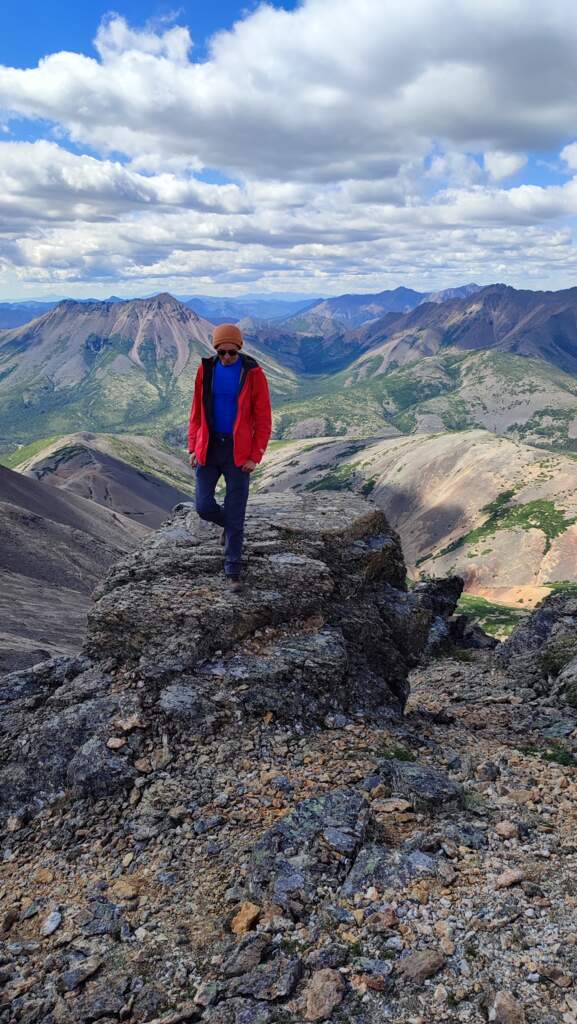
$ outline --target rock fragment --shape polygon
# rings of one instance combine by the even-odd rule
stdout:
[[[138,896],[138,887],[133,883],[121,878],[113,884],[111,891],[112,895],[118,899],[123,900],[132,900]]]
[[[445,958],[440,952],[433,950],[423,950],[410,954],[400,962],[397,968],[397,972],[406,979],[418,985],[422,985],[424,981],[438,973],[445,966]]]
[[[525,874],[523,870],[519,868],[513,868],[511,869],[507,869],[500,874],[496,880],[495,885],[497,889],[509,888],[522,882],[525,878]]]
[[[318,1021],[330,1018],[334,1008],[342,1002],[345,990],[343,978],[339,972],[329,967],[315,972],[312,977],[305,992],[306,1000],[306,1019],[310,1021]]]
[[[499,837],[507,839],[518,837],[519,833],[518,825],[508,820],[504,820],[497,823],[495,827],[495,832]]]
[[[222,973],[227,977],[234,977],[245,973],[251,970],[261,962],[270,945],[268,936],[252,934],[245,937],[229,955],[222,965]]]
[[[433,813],[450,806],[458,806],[462,801],[463,794],[460,786],[440,771],[421,764],[392,759],[382,761],[379,769],[384,778],[389,780],[393,793],[408,800],[415,809]]]
[[[259,905],[250,901],[244,901],[240,906],[231,923],[231,931],[235,934],[243,934],[249,931],[257,921],[261,913],[262,909]]]
[[[54,933],[59,927],[62,922],[62,914],[57,910],[51,911],[41,924],[40,933],[43,937],[48,937]]]
[[[274,1001],[288,997],[293,991],[297,984],[301,975],[302,963],[298,958],[289,958],[281,955],[269,963],[261,964],[248,973],[238,978],[233,979],[229,984],[229,990],[232,995],[239,995],[251,997],[259,1000]]]
[[[61,975],[59,987],[61,990],[72,991],[80,987],[85,981],[96,973],[102,964],[102,960],[95,956],[87,958],[74,967],[65,972]]]
[[[508,993],[504,991],[498,991],[489,1010],[489,1021],[498,1024],[526,1024],[526,1016],[520,1004]]]
[[[50,869],[43,867],[39,867],[36,871],[34,875],[34,881],[41,884],[48,884],[54,881],[54,873]]]

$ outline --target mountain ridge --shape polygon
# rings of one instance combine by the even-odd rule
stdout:
[[[378,321],[360,328],[356,335],[361,344],[366,333],[370,333],[372,355],[383,357],[379,373],[392,364],[400,365],[420,356],[427,356],[449,348],[462,349],[493,348],[525,356],[537,356],[570,373],[577,373],[577,288],[539,292],[515,289],[505,284],[488,285],[464,299],[452,299],[441,304],[425,303],[393,323],[383,320],[380,340],[379,331],[381,326]]]
[[[166,447],[154,446],[147,438],[119,436],[104,436],[80,432],[57,439],[17,465],[19,473],[70,494],[76,494],[152,528],[158,528],[174,504],[190,499],[194,492],[194,483],[189,467],[184,459],[179,460]]]
[[[79,302],[69,299],[26,325],[0,333],[0,436],[21,442],[52,434],[65,434],[79,430],[147,432],[153,423],[160,434],[181,433],[189,412],[199,358],[214,353],[211,341],[213,325],[165,292],[151,298],[121,302]],[[293,375],[267,352],[253,351],[264,366],[274,395],[287,396],[294,388]]]

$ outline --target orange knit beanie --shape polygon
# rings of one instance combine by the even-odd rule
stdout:
[[[217,348],[221,345],[227,343],[232,344],[237,346],[240,351],[243,345],[243,340],[242,333],[236,324],[220,324],[215,327],[213,334],[213,338],[212,342],[214,347]]]

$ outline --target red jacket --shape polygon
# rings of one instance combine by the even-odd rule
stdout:
[[[267,380],[264,372],[255,359],[240,352],[239,357],[242,363],[238,397],[238,408],[233,430],[233,454],[235,465],[240,467],[249,460],[259,463],[264,455],[272,429],[271,405]],[[205,465],[213,418],[212,405],[212,388],[213,374],[217,359],[216,355],[212,357],[203,358],[197,372],[189,424],[188,441],[189,454],[195,453],[199,465]]]

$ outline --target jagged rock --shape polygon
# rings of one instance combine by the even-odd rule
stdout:
[[[466,614],[452,615],[447,621],[448,635],[452,645],[458,648],[484,650],[490,650],[499,646],[501,641],[487,633]]]
[[[496,880],[495,885],[496,889],[508,888],[518,884],[525,879],[525,874],[523,869],[515,869],[508,869],[501,873]]]
[[[232,979],[228,986],[230,995],[248,996],[259,1000],[274,1001],[285,998],[291,994],[300,978],[302,970],[302,962],[297,958],[291,958],[279,956],[269,963],[259,965],[249,972],[241,977]]]
[[[67,767],[66,776],[68,786],[84,795],[103,796],[118,789],[129,787],[137,773],[125,759],[117,756],[97,737],[92,737],[76,751]]]
[[[128,787],[140,765],[148,774],[166,765],[168,734],[197,733],[200,737],[264,715],[304,725],[323,722],[327,715],[370,714],[373,720],[402,712],[408,695],[407,672],[424,650],[433,619],[452,613],[462,585],[460,580],[430,581],[407,593],[402,548],[381,511],[357,495],[339,493],[301,494],[288,492],[251,498],[246,527],[246,591],[232,602],[223,577],[219,531],[198,519],[192,505],[183,504],[145,544],[115,566],[97,590],[83,653],[78,658],[60,658],[5,678],[0,689],[0,805],[3,816],[27,807],[35,810],[64,790],[94,798]],[[126,745],[114,743],[122,721],[138,721],[138,726],[126,731]],[[161,757],[141,753],[151,736],[162,746]]]
[[[448,807],[456,808],[462,801],[463,795],[461,787],[444,774],[421,764],[391,759],[379,762],[379,773],[389,782],[392,792],[409,800],[417,810],[426,810],[429,814]]]
[[[552,594],[541,602],[527,618],[517,625],[509,638],[503,642],[495,653],[496,664],[507,670],[508,676],[522,687],[530,687],[538,696],[553,694],[561,701],[577,707],[577,690],[574,686],[575,669],[568,666],[577,659],[577,596],[561,592]],[[559,675],[567,667],[568,673],[560,685]]]
[[[368,822],[368,805],[360,793],[350,789],[342,789],[303,802],[266,832],[253,848],[247,876],[249,890],[256,898],[267,898],[282,907],[301,907],[315,900],[318,886],[331,887],[334,891],[346,875],[363,840]]]
[[[19,706],[23,706],[21,702],[29,700],[32,706],[39,704],[53,691],[67,680],[78,676],[83,668],[88,668],[90,664],[89,659],[81,657],[73,657],[61,656],[9,674],[0,681],[0,704],[8,705],[13,702],[19,702]]]
[[[148,984],[143,986],[137,995],[132,1008],[132,1016],[137,1020],[148,1021],[158,1015],[166,1003],[166,994],[159,988],[152,984]]]
[[[262,911],[260,906],[250,901],[245,901],[239,907],[231,923],[231,931],[235,934],[242,934],[250,930],[256,922]]]
[[[118,908],[114,905],[105,900],[97,900],[76,917],[75,924],[79,926],[83,935],[89,937],[106,935],[117,936],[120,932],[122,922]]]
[[[338,629],[324,628],[316,632],[292,637],[265,645],[260,653],[241,653],[208,661],[196,675],[167,688],[161,695],[160,706],[167,719],[175,718],[186,722],[189,728],[196,722],[200,730],[207,720],[214,724],[218,720],[223,722],[241,714],[253,716],[269,712],[280,718],[308,717],[307,698],[314,692],[320,707],[313,707],[315,717],[334,707],[341,707],[347,704],[346,676],[348,664],[347,650],[342,633]],[[248,679],[251,685],[244,690],[238,688]]]
[[[91,991],[86,993],[81,997],[75,1010],[78,1015],[76,1019],[89,1023],[97,1021],[102,1021],[106,1018],[116,1019],[120,1013],[124,1003],[123,997],[110,988],[109,982],[103,979],[103,981],[95,983]]]
[[[423,652],[431,653],[435,645],[435,636],[447,616],[453,613],[463,588],[463,580],[459,577],[447,577],[442,579],[433,579],[421,582],[405,593],[399,593],[394,586],[385,583],[377,596],[377,600],[381,617],[389,624],[395,645],[411,667],[418,663]],[[443,626],[443,637],[447,628]]]
[[[53,910],[44,920],[41,927],[40,932],[43,937],[47,937],[53,934],[59,927],[62,921],[62,914],[57,910]]]
[[[365,891],[372,886],[381,891],[406,885],[409,881],[424,877],[434,877],[437,873],[437,861],[435,857],[418,850],[407,852],[389,850],[386,846],[370,842],[361,849],[340,891],[343,896],[352,896],[356,893]]]
[[[561,670],[551,688],[551,697],[561,704],[577,710],[577,657],[570,660]],[[575,718],[571,718],[567,721],[549,727],[549,731],[554,737],[568,735],[576,728]]]
[[[449,822],[443,826],[444,836],[460,845],[476,850],[480,850],[487,845],[487,838],[485,832],[469,823],[462,823],[456,824]]]
[[[119,699],[104,696],[73,704],[56,712],[48,705],[46,716],[34,710],[17,712],[18,726],[17,740],[5,748],[8,764],[0,772],[0,807],[8,807],[29,802],[39,804],[51,794],[79,781],[85,761],[81,754],[77,763],[78,779],[74,778],[76,766],[72,766],[73,779],[68,777],[68,770],[75,756],[86,743],[95,743],[96,737],[103,734],[112,714],[118,709]],[[6,734],[14,724],[14,715],[9,710],[1,730]],[[95,781],[90,771],[90,766],[86,765],[89,789]],[[104,747],[103,761],[114,756]],[[9,687],[10,676],[4,680],[5,687]],[[12,702],[7,701],[5,706],[9,707]]]
[[[402,886],[415,879],[436,876],[438,869],[437,858],[420,850],[394,851],[381,844],[364,842],[370,824],[368,803],[357,790],[341,789],[303,802],[266,832],[252,849],[247,875],[247,885],[251,895],[263,901],[267,899],[299,916],[320,900],[326,901],[329,893],[350,897],[373,886],[380,890]],[[323,911],[329,917],[340,909],[327,905]],[[351,917],[343,910],[340,919],[345,923]]]
[[[325,968],[336,968],[346,965],[349,955],[349,951],[347,947],[338,943],[329,943],[328,945],[320,949],[313,951],[306,959],[306,965],[313,971]]]
[[[430,609],[434,616],[439,616],[447,619],[453,612],[462,592],[464,583],[461,577],[454,576],[446,578],[429,579],[418,583],[413,587],[412,593],[414,597],[418,598],[421,604]]]
[[[87,958],[63,973],[60,978],[58,984],[59,990],[64,991],[72,991],[78,988],[89,978],[95,974],[102,964],[102,960],[95,956]]]
[[[216,1003],[218,999],[222,996],[225,991],[225,985],[221,982],[215,980],[205,979],[199,986],[194,997],[194,1004],[199,1007],[208,1007]]]
[[[239,943],[237,947],[229,955],[222,965],[222,973],[227,977],[232,977],[249,971],[261,962],[266,952],[270,947],[270,939],[263,935],[249,935]]]
[[[524,1011],[520,1004],[508,993],[504,991],[498,991],[490,1001],[488,1009],[488,1020],[497,1024],[525,1024],[526,1018]]]

